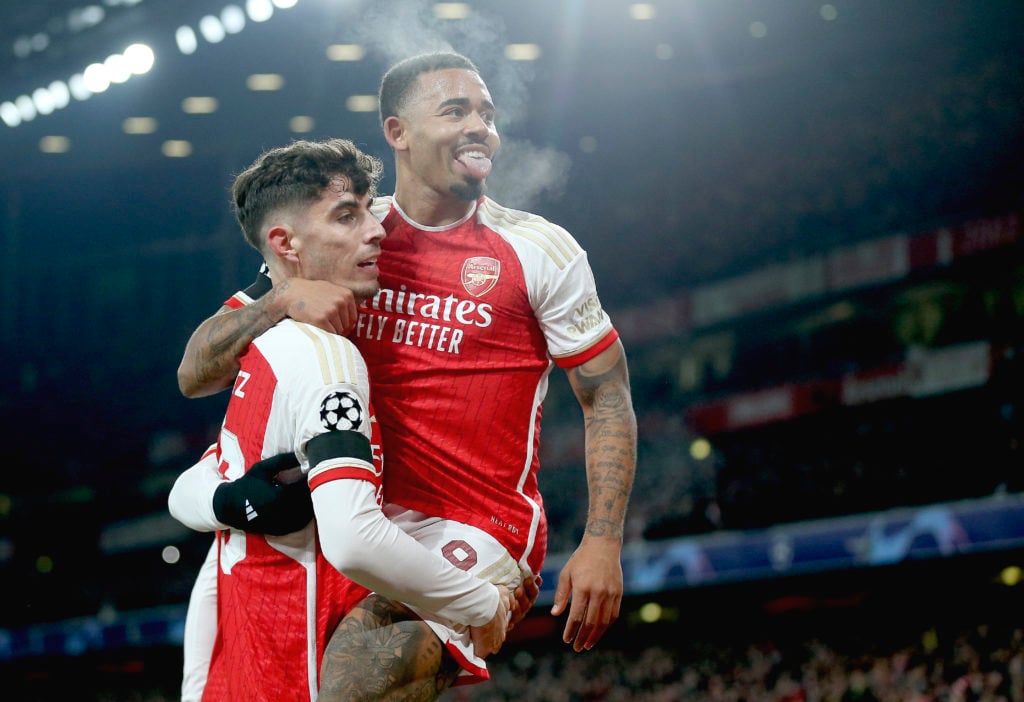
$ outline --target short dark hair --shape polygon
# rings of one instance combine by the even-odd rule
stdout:
[[[379,93],[379,104],[381,124],[390,116],[397,116],[404,106],[412,87],[419,75],[436,71],[452,69],[463,69],[479,75],[480,71],[468,57],[452,52],[437,52],[421,54],[407,58],[395,64],[387,71],[382,80]]]
[[[322,141],[297,140],[286,146],[266,151],[251,165],[237,176],[232,187],[233,203],[236,217],[248,242],[258,250],[262,250],[262,224],[267,214],[279,208],[314,202],[319,199],[334,177],[343,176],[348,178],[356,195],[374,195],[384,169],[380,160],[361,151],[351,141],[344,139],[330,139]]]

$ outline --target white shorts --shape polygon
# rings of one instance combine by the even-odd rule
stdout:
[[[523,575],[517,562],[501,544],[488,533],[469,525],[436,517],[395,505],[385,505],[383,509],[390,520],[430,550],[437,553],[456,566],[492,583],[514,588],[522,582]],[[475,683],[489,679],[485,661],[474,654],[469,627],[412,606],[409,607],[429,625],[462,668],[455,685]]]

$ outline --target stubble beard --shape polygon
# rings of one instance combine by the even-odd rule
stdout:
[[[366,302],[371,300],[379,293],[380,289],[379,281],[375,281],[371,283],[367,282],[352,286],[349,288],[352,292],[357,306],[361,305]]]
[[[461,199],[468,202],[475,201],[481,197],[486,190],[486,184],[484,180],[478,180],[474,179],[468,181],[460,182],[453,184],[450,189],[452,193]]]

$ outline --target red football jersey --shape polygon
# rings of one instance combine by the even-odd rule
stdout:
[[[343,616],[369,591],[345,578],[323,558],[313,522],[303,530],[279,538],[230,530],[218,532],[218,633],[204,693],[203,700],[264,700],[268,702],[307,702],[316,696],[320,663],[327,640]],[[363,432],[377,448],[381,440],[372,427],[365,365],[349,341],[288,319],[254,341],[242,359],[217,445],[221,473],[234,479],[256,461],[293,450],[305,463],[302,449],[311,437],[337,427]],[[310,480],[360,477],[380,486],[379,450],[374,451],[374,467],[335,465]],[[346,416],[339,409],[339,398],[346,399]]]
[[[521,564],[538,574],[546,551],[547,525],[537,481],[541,410],[553,366],[573,367],[591,359],[619,338],[601,306],[586,253],[566,231],[536,215],[507,209],[484,196],[461,222],[438,228],[424,228],[410,221],[389,196],[373,204],[389,235],[382,243],[381,292],[361,308],[357,329],[350,336],[366,360],[389,467],[384,478],[384,501],[479,527],[495,536]]]

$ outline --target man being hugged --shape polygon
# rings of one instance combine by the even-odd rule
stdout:
[[[501,647],[513,601],[509,590],[477,578],[430,551],[387,519],[381,509],[383,462],[371,404],[367,366],[356,347],[344,337],[286,317],[255,338],[241,357],[219,438],[202,461],[179,478],[169,500],[172,514],[190,527],[217,531],[216,622],[210,663],[198,683],[204,700],[316,700],[319,668],[325,645],[344,615],[372,590],[472,629],[472,641],[483,656]],[[233,194],[237,217],[247,239],[264,257],[274,286],[286,286],[294,277],[345,287],[361,302],[378,292],[378,260],[385,231],[369,209],[382,166],[345,139],[324,142],[299,141],[266,153],[234,181]],[[420,672],[409,667],[407,675],[397,670],[387,683],[396,691],[420,684],[434,690],[436,670]],[[303,507],[305,485],[308,481],[315,521]],[[297,465],[290,469],[280,455],[294,454]],[[288,493],[291,501],[274,500],[274,492]],[[259,514],[272,503],[276,514]],[[262,503],[257,496],[270,491],[270,499]]]

